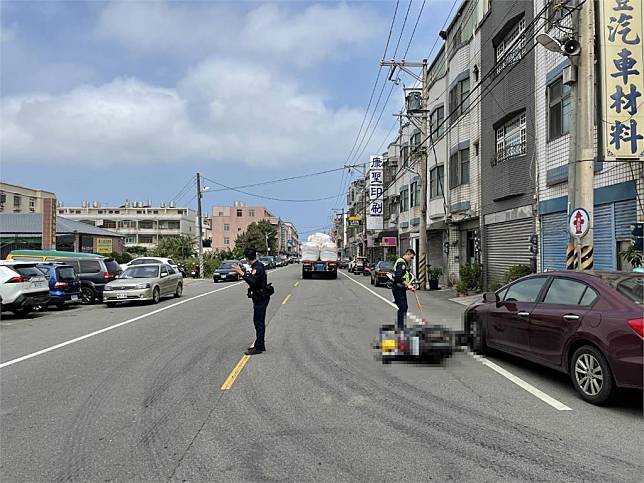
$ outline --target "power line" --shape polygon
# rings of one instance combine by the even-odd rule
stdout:
[[[210,182],[223,187],[225,189],[237,192],[250,196],[254,197],[273,201],[288,202],[314,202],[327,200],[331,199],[336,198],[336,195],[318,198],[310,199],[285,199],[267,196],[252,193],[245,191],[232,187],[226,185],[209,178],[202,176],[202,178]]]
[[[194,174],[188,181],[181,189],[170,201],[178,201],[181,197],[185,196],[185,194],[187,191],[193,184],[195,180],[196,176]]]
[[[406,49],[404,55],[403,53],[403,58],[406,58],[407,54],[409,50],[414,36],[419,22],[423,12],[425,6],[426,0],[423,0],[414,26]]]
[[[274,184],[283,182],[315,176],[327,174],[339,171],[344,171],[346,168],[346,166],[342,166],[342,167],[321,171],[288,177],[275,179],[244,185],[235,186],[231,188],[222,188],[214,190],[211,190],[212,192],[227,191],[231,189],[240,189],[244,188],[260,186],[270,184]]]

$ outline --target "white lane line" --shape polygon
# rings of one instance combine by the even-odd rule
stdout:
[[[498,373],[512,382],[556,409],[562,411],[568,411],[572,409],[564,404],[548,395],[517,376],[516,376],[500,366],[485,358],[467,351],[468,354],[476,360]],[[390,305],[396,307],[393,303],[357,281],[342,272],[341,273],[350,280],[362,287]]]
[[[173,304],[136,317],[119,323],[84,335],[29,354],[4,362],[0,364],[0,369],[38,356],[66,346],[89,338],[112,330],[122,326],[127,325],[140,320],[192,301],[230,288],[245,283],[244,280],[233,284],[198,295],[178,302]]]
[[[470,352],[467,353],[476,360],[498,373],[536,397],[540,399],[556,409],[560,411],[569,411],[573,409],[553,398],[537,388],[515,375],[484,357]]]

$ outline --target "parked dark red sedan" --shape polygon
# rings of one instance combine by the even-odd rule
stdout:
[[[484,294],[482,303],[469,307],[465,313],[464,327],[469,335],[472,350],[483,354],[488,347],[510,353],[569,374],[576,391],[587,401],[597,404],[607,401],[616,387],[642,388],[644,364],[644,276],[636,273],[618,272],[547,272],[524,277],[494,292]]]

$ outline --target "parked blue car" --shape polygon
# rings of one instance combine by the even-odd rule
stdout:
[[[81,285],[73,266],[62,263],[41,263],[36,266],[47,276],[49,285],[50,305],[55,305],[59,308],[63,308],[68,305],[81,303]]]

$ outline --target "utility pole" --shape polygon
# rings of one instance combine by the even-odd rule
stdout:
[[[200,173],[196,173],[197,204],[198,232],[198,247],[199,269],[199,277],[203,278],[204,276],[203,244],[202,227],[202,199],[201,180]]]
[[[413,112],[420,112],[420,129],[422,144],[416,148],[419,152],[420,159],[419,164],[419,172],[421,183],[421,213],[419,227],[418,274],[418,280],[420,289],[425,291],[427,278],[427,162],[427,158],[428,152],[426,148],[426,142],[428,125],[428,94],[427,77],[428,63],[426,58],[419,62],[408,62],[404,60],[399,61],[393,60],[389,61],[381,60],[381,66],[390,66],[389,80],[394,80],[395,69],[398,68],[414,78],[421,85],[421,102],[420,109]],[[420,76],[409,68],[422,68]],[[408,109],[408,116],[414,113]]]
[[[581,50],[578,60],[578,81],[575,90],[575,138],[574,155],[568,161],[574,165],[569,168],[569,173],[574,174],[569,183],[569,200],[571,204],[571,211],[577,208],[584,208],[589,215],[589,224],[588,231],[580,240],[578,249],[577,269],[588,270],[593,268],[594,187],[594,122],[595,116],[594,107],[595,91],[594,87],[595,79],[595,14],[593,1],[586,1],[579,5],[579,16],[578,31]]]

